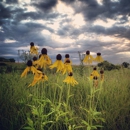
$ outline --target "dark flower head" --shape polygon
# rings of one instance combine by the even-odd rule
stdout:
[[[34,43],[32,42],[31,41],[30,46],[34,46]]]
[[[56,57],[57,60],[61,60],[62,58],[61,54],[58,54]]]
[[[70,71],[69,76],[73,76],[73,73],[71,72]]]
[[[94,76],[93,79],[96,80],[99,78],[96,76]]]
[[[89,49],[87,52],[86,50],[86,54],[89,55],[90,53]]]
[[[103,74],[105,72],[102,70],[100,70],[100,74]]]
[[[47,56],[47,49],[45,48],[44,47],[41,51],[42,54],[46,54]]]
[[[66,53],[65,58],[69,58],[69,54],[67,54]]]
[[[97,70],[96,66],[95,68],[94,66],[93,70]]]
[[[98,54],[97,52],[97,56],[101,56],[101,55],[100,51]]]
[[[36,61],[37,59],[37,57],[35,55],[33,58],[33,61]]]
[[[33,65],[31,60],[28,60],[27,62],[27,66],[31,67]]]
[[[70,63],[70,62],[69,58],[68,61],[67,59],[65,63]]]

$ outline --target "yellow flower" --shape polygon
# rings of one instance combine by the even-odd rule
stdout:
[[[34,43],[32,41],[30,44],[30,52],[31,54],[35,54],[38,55],[38,48],[34,46]]]
[[[61,53],[60,55],[59,53],[56,57],[57,60],[51,65],[50,64],[50,69],[57,68],[57,71],[55,72],[63,71],[64,67],[64,65],[61,59],[62,59]]]
[[[99,77],[100,76],[98,72],[97,71],[96,66],[93,70],[93,72],[91,73],[93,77]]]
[[[32,82],[28,87],[33,86],[36,84],[41,82],[42,81],[43,82],[48,80],[48,78],[45,74],[38,70],[36,74],[35,73],[34,78]]]
[[[49,56],[47,54],[47,49],[45,48],[44,47],[41,51],[42,54],[38,57],[40,57],[38,61],[37,62],[38,66],[42,68],[46,69],[46,67],[50,65],[52,61],[51,60]]]
[[[68,73],[72,72],[72,67],[69,59],[65,61],[67,62],[64,63],[64,69],[62,71],[64,75],[66,72]]]
[[[72,62],[69,58],[69,54],[66,54],[65,56],[64,63],[67,63],[65,62],[69,60],[71,65],[72,63]]]
[[[86,55],[83,60],[84,63],[88,64],[92,64],[92,63],[94,59],[92,55],[90,55],[90,51],[86,51]]]
[[[103,57],[102,59],[101,53],[97,53],[97,55],[95,59],[93,60],[95,61],[99,63],[99,62],[103,62]]]
[[[74,79],[72,71],[71,73],[70,71],[69,75],[62,81],[73,86],[78,84],[78,82]]]
[[[29,71],[30,71],[34,74],[35,73],[37,73],[37,69],[33,66],[33,64],[31,60],[28,60],[27,65],[27,66],[22,73],[21,76],[22,77],[26,76]]]

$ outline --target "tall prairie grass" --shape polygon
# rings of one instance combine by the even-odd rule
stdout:
[[[94,88],[92,84],[94,84],[88,78],[92,70],[92,67],[84,67],[83,73],[81,76],[79,67],[74,67],[74,77],[78,82],[79,84],[73,87],[62,82],[66,76],[59,73],[53,73],[49,71],[51,70],[46,70],[46,73],[49,79],[46,82],[37,84],[33,87],[27,87],[33,81],[33,76],[30,72],[26,78],[20,78],[20,73],[17,72],[4,74],[0,74],[0,130],[21,130],[25,129],[32,130],[90,130],[94,129],[101,130],[129,130],[130,126],[130,95],[129,97],[130,89],[130,70],[126,69],[115,70],[111,71],[105,71],[105,80],[101,84],[100,80],[97,88]]]

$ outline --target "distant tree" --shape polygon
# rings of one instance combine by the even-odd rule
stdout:
[[[32,56],[33,57],[30,53],[23,50],[18,50],[18,55],[21,60],[24,61],[25,64],[28,60],[32,60]],[[21,52],[20,53],[20,51],[21,51]]]
[[[122,65],[124,68],[128,68],[129,64],[130,63],[124,62],[123,61]]]
[[[108,61],[104,61],[100,63],[98,63],[98,67],[100,67],[104,69],[105,70],[110,70],[108,71],[115,69],[120,69],[120,66],[119,65],[115,65],[111,63],[108,62]]]
[[[15,62],[15,59],[12,58],[8,60],[10,60],[10,62]]]

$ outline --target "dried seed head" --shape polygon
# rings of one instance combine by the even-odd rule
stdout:
[[[37,57],[35,55],[33,58],[33,61],[36,61],[37,59]]]
[[[66,53],[65,58],[69,58],[69,54],[67,54]]]
[[[42,54],[46,54],[47,56],[47,49],[45,48],[44,47],[41,51]]]
[[[93,79],[96,80],[99,78],[96,76],[94,76]]]
[[[33,65],[31,60],[28,60],[27,62],[27,66],[31,67]]]
[[[73,73],[71,72],[70,71],[69,76],[73,76]]]
[[[58,54],[56,57],[57,60],[61,60],[62,58],[61,54]]]
[[[89,49],[87,52],[86,50],[86,55],[89,55],[90,53]]]
[[[30,46],[34,46],[34,43],[32,42],[31,41]]]
[[[100,70],[100,74],[103,74],[105,72],[102,70]]]
[[[98,54],[97,52],[97,56],[101,56],[101,55],[100,51]]]

